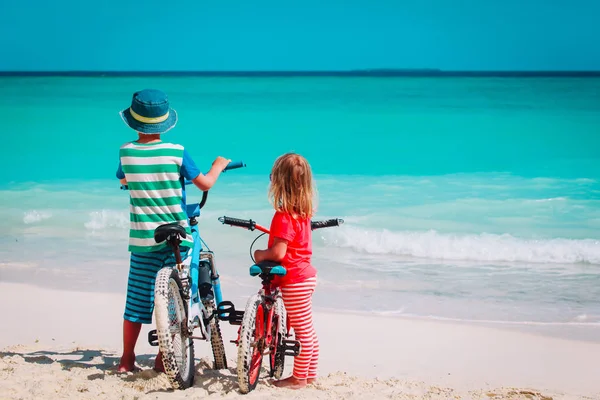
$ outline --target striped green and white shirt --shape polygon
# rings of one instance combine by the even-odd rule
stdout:
[[[130,142],[123,145],[120,149],[120,169],[116,176],[120,178],[125,177],[129,188],[130,200],[130,219],[129,252],[147,252],[159,250],[169,247],[166,242],[156,243],[154,239],[154,231],[158,226],[163,224],[177,222],[186,229],[186,239],[182,238],[181,246],[187,245],[191,247],[193,243],[185,209],[185,192],[183,188],[182,177],[193,179],[198,175],[199,171],[187,153],[182,145],[162,142],[143,144],[135,142]],[[183,165],[185,161],[189,165]]]

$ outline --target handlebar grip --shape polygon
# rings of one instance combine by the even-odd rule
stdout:
[[[256,222],[250,219],[251,220],[245,220],[223,216],[224,217],[219,217],[218,220],[224,224],[246,228],[250,230],[254,230],[256,225]]]
[[[337,218],[339,219],[332,219],[321,221],[311,221],[311,228],[312,230],[329,227],[338,226],[344,223],[344,221],[345,220]]]
[[[246,166],[243,161],[239,160],[241,161],[232,161],[228,164],[224,170],[225,171],[233,169],[241,168]]]

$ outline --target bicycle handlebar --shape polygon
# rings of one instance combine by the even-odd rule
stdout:
[[[242,227],[248,229],[252,231],[256,228],[256,222],[250,219],[251,220],[246,220],[223,216],[224,217],[219,217],[218,220],[224,224],[230,225],[233,226]]]
[[[252,231],[257,229],[265,234],[270,234],[269,229],[261,226],[251,219],[246,220],[224,216],[217,219],[224,224],[245,228]],[[311,230],[328,227],[338,226],[344,223],[344,220],[338,218],[336,219],[332,219],[321,221],[311,221]],[[250,257],[254,263],[255,261],[252,251],[253,244],[261,235],[259,235],[250,246]]]
[[[337,219],[332,219],[320,221],[311,221],[311,229],[313,230],[323,228],[331,227],[335,226],[339,226],[344,223],[344,220],[339,218],[335,218]]]
[[[268,229],[264,228],[251,219],[246,220],[224,216],[217,219],[224,224],[245,228],[252,231],[258,229],[266,233],[269,233]],[[336,219],[332,219],[320,221],[311,221],[311,230],[319,229],[328,227],[339,226],[344,223],[344,219],[337,218]]]
[[[232,161],[226,166],[225,171],[228,170],[234,169],[241,168],[246,166],[243,161],[239,160],[240,161]]]

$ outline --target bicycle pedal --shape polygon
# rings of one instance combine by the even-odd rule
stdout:
[[[229,301],[221,301],[214,312],[216,314],[218,314],[218,320],[228,321],[232,325],[241,325],[244,315],[244,311],[240,310],[236,310],[234,304]]]
[[[294,357],[298,355],[300,351],[300,345],[299,341],[295,340],[282,340],[282,345],[285,357],[286,356],[290,356]]]
[[[231,313],[235,312],[235,307],[233,303],[229,301],[222,301],[217,305],[216,310],[212,311],[217,315],[218,320],[229,321]]]
[[[152,330],[148,332],[148,341],[151,346],[158,346],[158,339],[157,332],[156,330]]]
[[[230,318],[229,323],[232,325],[241,325],[244,315],[244,311],[236,310],[235,310],[233,315]]]

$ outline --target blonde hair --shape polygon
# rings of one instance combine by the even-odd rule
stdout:
[[[303,218],[309,218],[314,215],[316,199],[315,200],[316,190],[312,175],[311,168],[307,160],[303,157],[295,153],[287,153],[277,158],[272,168],[271,175],[271,183],[269,189],[269,200],[277,211],[284,212]]]

